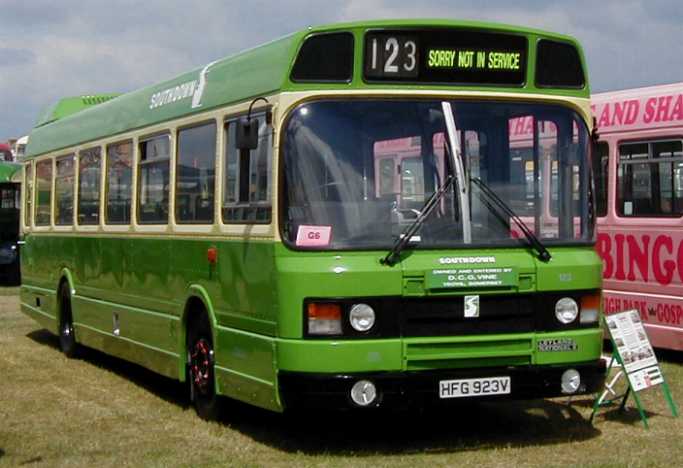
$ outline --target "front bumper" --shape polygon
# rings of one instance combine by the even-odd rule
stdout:
[[[594,393],[603,387],[605,376],[605,361],[599,360],[588,363],[547,366],[525,366],[426,371],[355,373],[333,374],[293,372],[280,371],[279,384],[280,396],[285,408],[307,408],[350,409],[357,406],[350,399],[350,390],[354,383],[361,379],[370,380],[376,385],[378,394],[374,407],[391,408],[421,407],[476,400],[527,399],[563,396],[561,388],[561,374],[568,369],[577,369],[581,376],[581,386],[574,395]],[[445,399],[439,399],[439,382],[445,380],[490,377],[495,376],[511,376],[511,394]]]

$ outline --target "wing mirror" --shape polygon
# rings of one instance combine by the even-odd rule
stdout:
[[[236,147],[240,150],[254,150],[258,148],[258,136],[259,124],[257,119],[252,119],[251,116],[252,109],[255,103],[261,100],[268,103],[267,99],[260,97],[255,99],[251,102],[247,116],[239,119],[237,123],[236,134]],[[268,109],[266,112],[266,124],[272,124],[272,112]]]

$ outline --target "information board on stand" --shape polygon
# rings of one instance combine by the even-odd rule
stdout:
[[[613,347],[613,352],[607,372],[612,369],[615,363],[621,368],[613,379],[605,385],[605,389],[595,402],[591,416],[591,422],[599,407],[608,406],[621,399],[620,409],[624,409],[629,393],[633,393],[643,424],[648,427],[647,419],[639,397],[638,392],[661,385],[665,398],[674,417],[678,417],[678,412],[648,337],[637,310],[629,310],[604,317]],[[628,387],[624,395],[617,395],[613,388],[617,382],[625,373],[628,383]]]

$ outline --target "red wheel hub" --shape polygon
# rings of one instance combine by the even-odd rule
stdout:
[[[200,338],[195,343],[191,350],[190,361],[191,376],[193,382],[196,387],[202,394],[206,394],[209,390],[208,386],[210,381],[212,356],[213,353],[210,344],[204,338]]]

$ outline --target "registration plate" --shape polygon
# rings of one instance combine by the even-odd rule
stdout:
[[[494,377],[467,379],[445,380],[439,382],[439,395],[441,399],[450,398],[473,397],[485,395],[490,395],[511,394],[511,381],[509,376],[501,376],[499,377]]]

